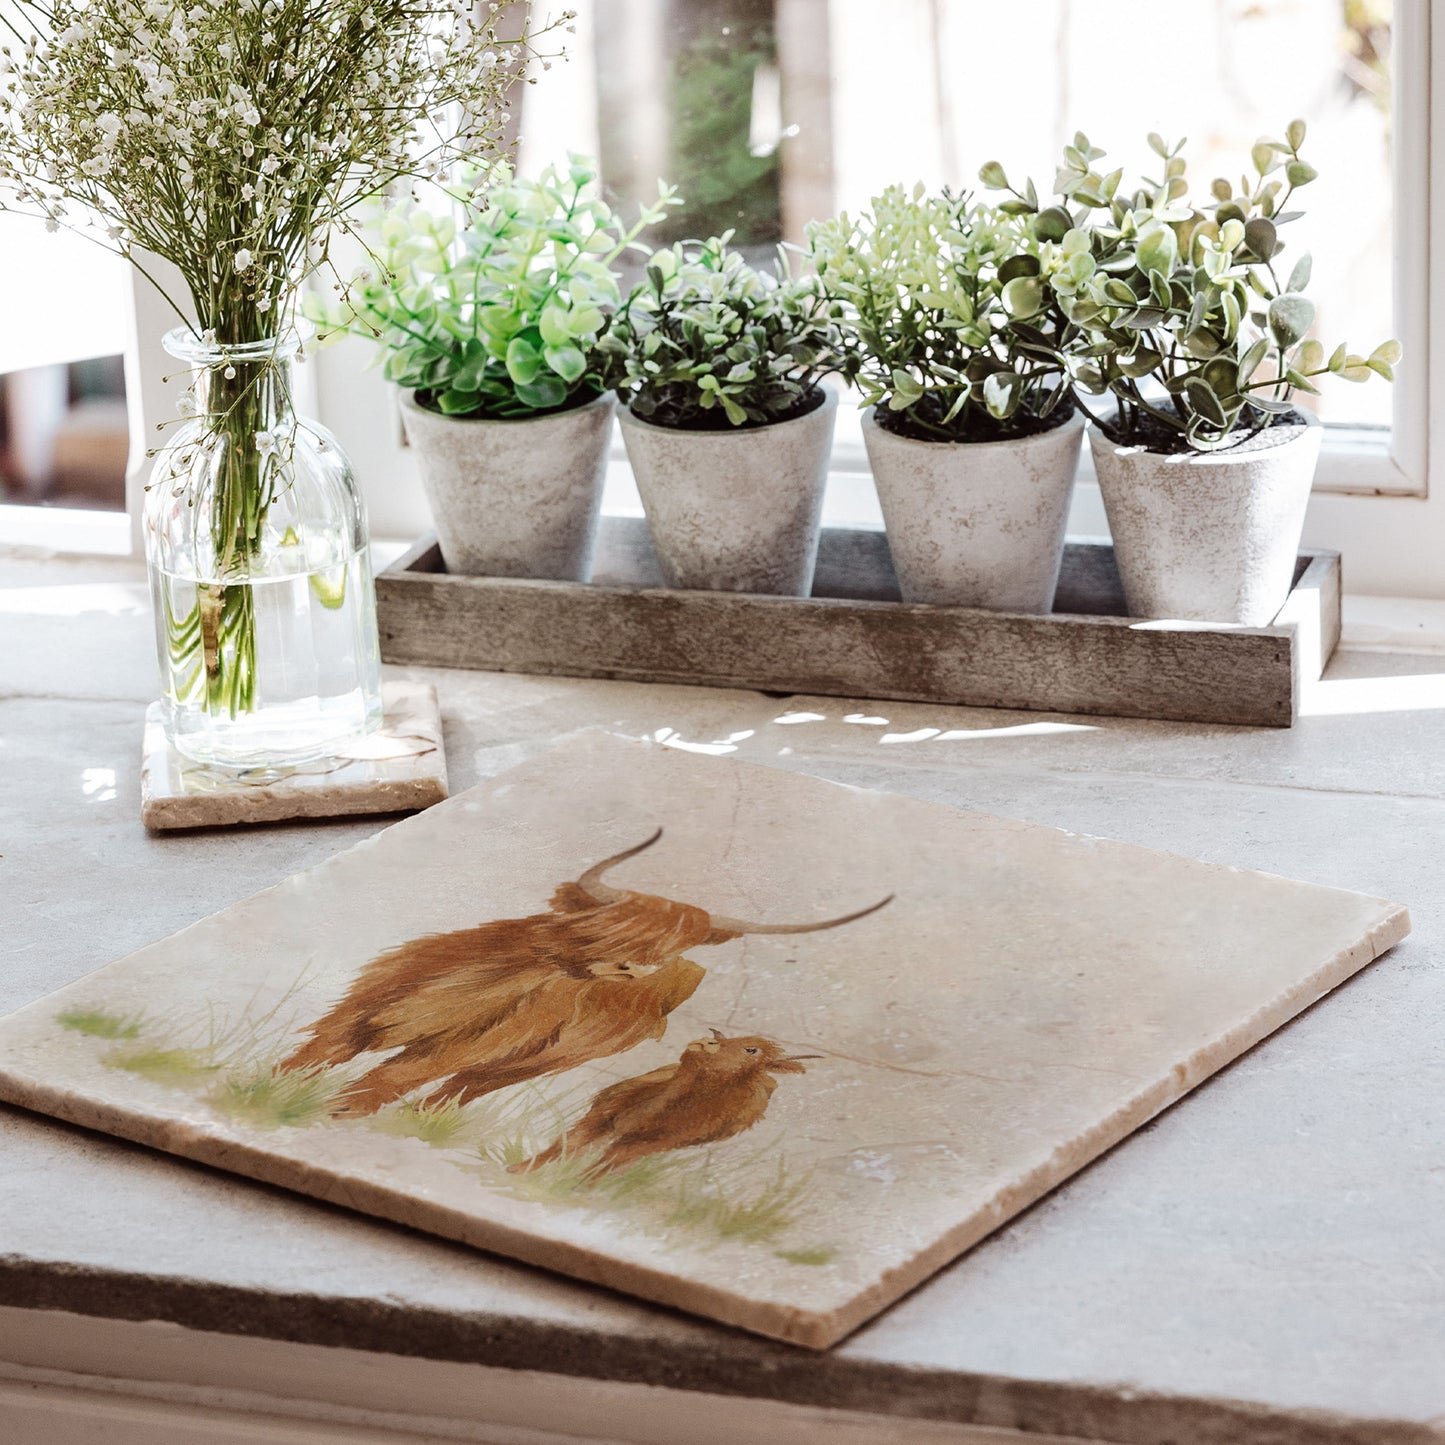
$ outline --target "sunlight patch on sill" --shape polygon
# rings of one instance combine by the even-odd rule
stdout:
[[[1323,717],[1445,709],[1445,672],[1364,678],[1346,678],[1306,683],[1302,690],[1300,717]]]
[[[1100,730],[1097,726],[1053,721],[1040,721],[992,728],[938,730],[934,728],[921,728],[909,733],[884,734],[879,745],[924,742],[946,742],[1005,737],[1037,736],[1064,733],[1092,732]]]
[[[672,728],[664,726],[654,731],[651,739],[667,747],[688,752],[709,755],[722,755],[738,751],[737,744],[753,736],[755,729],[748,729],[734,732],[721,739],[707,742],[697,742],[686,740]]]

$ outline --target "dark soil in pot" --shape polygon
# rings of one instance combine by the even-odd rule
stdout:
[[[906,411],[890,411],[885,403],[875,407],[874,416],[879,427],[890,434],[912,440],[931,442],[977,444],[1020,439],[1049,432],[1063,426],[1075,413],[1076,407],[1071,398],[1061,401],[1047,417],[1015,417],[1006,428],[991,417],[978,418],[975,408],[966,412],[967,421],[961,429],[955,421],[944,428],[941,421],[945,409],[940,398],[929,395]]]

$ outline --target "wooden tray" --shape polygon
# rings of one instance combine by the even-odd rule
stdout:
[[[386,662],[757,689],[765,691],[1248,725],[1290,727],[1297,712],[1301,680],[1318,678],[1339,639],[1341,561],[1335,552],[1302,552],[1291,594],[1271,627],[1249,629],[1207,624],[1143,622],[1126,618],[1111,546],[1092,542],[1068,543],[1054,614],[1040,616],[902,603],[883,532],[824,529],[812,598],[666,589],[662,583],[643,518],[605,517],[592,584],[447,574],[433,535],[425,537],[376,578],[382,652]]]

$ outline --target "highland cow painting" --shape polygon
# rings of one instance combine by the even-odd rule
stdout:
[[[835,1342],[1376,957],[1409,929],[1404,910],[1378,900],[590,732],[0,1021],[0,1099],[785,1340],[821,1348]]]

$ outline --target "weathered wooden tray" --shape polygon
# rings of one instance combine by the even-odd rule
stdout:
[[[425,537],[376,579],[383,658],[388,662],[758,689],[771,691],[1287,728],[1294,721],[1302,680],[1318,678],[1339,638],[1341,564],[1337,552],[1302,552],[1293,590],[1271,627],[1253,628],[1128,620],[1111,546],[1084,541],[1068,544],[1054,614],[1038,616],[902,603],[883,532],[824,529],[813,597],[796,598],[664,588],[643,518],[607,517],[603,521],[593,584],[447,574],[433,535]]]

